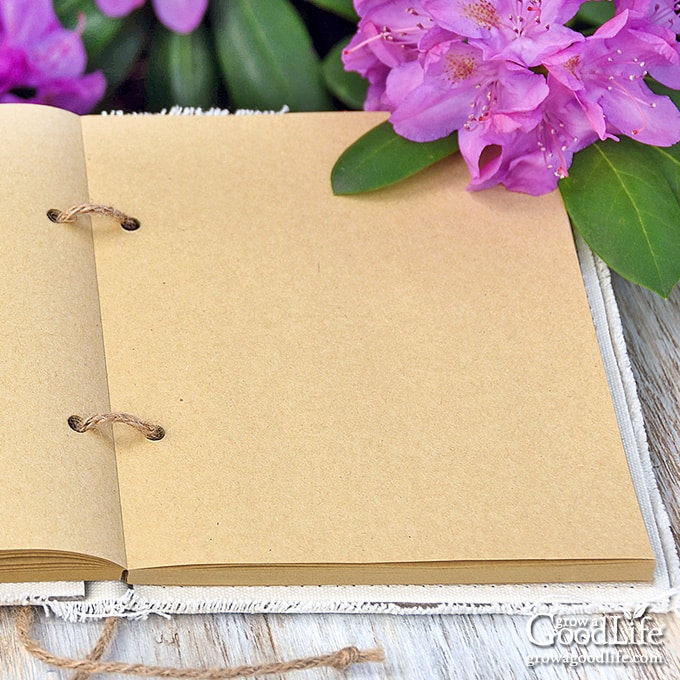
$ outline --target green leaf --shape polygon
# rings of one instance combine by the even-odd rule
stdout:
[[[217,103],[217,78],[211,50],[211,44],[206,28],[201,24],[194,32],[187,34],[180,34],[167,30],[159,24],[152,39],[149,57],[149,70],[147,80],[148,107],[155,110],[174,105],[209,108]]]
[[[311,4],[313,4],[320,8],[333,13],[353,23],[357,23],[359,19],[358,15],[354,9],[353,0],[306,0]]]
[[[664,175],[674,193],[676,200],[680,203],[680,143],[670,147],[646,147],[646,151],[650,158]]]
[[[309,33],[300,17],[288,0],[214,0],[211,4],[211,17],[219,63],[232,102],[236,107],[258,109],[279,109],[285,105],[298,111],[332,109],[332,103],[323,83],[320,62],[314,51]]]
[[[590,246],[610,267],[626,278],[667,298],[680,276],[680,145],[664,149],[643,145],[624,137],[620,142],[608,141],[594,144],[575,155],[569,177],[560,181],[559,187],[572,223]]]
[[[345,71],[342,59],[342,52],[349,42],[349,38],[341,41],[332,48],[324,60],[322,66],[323,77],[327,86],[334,96],[351,109],[359,110],[363,108],[368,86],[368,82],[357,73]]]
[[[615,12],[615,7],[613,2],[602,0],[585,2],[581,6],[574,20],[578,21],[598,27],[613,17]]]
[[[118,32],[114,40],[95,55],[91,55],[88,64],[89,70],[102,70],[107,80],[107,98],[124,81],[138,62],[140,56],[149,38],[151,22],[150,15],[144,12],[135,12],[128,16],[124,21],[122,29]]]
[[[56,14],[63,26],[71,30],[76,30],[80,24],[81,20],[84,20],[84,28],[82,38],[90,61],[97,57],[105,48],[111,44],[123,27],[124,19],[107,17],[97,8],[93,0],[55,0],[54,5]]]
[[[334,193],[339,195],[368,192],[395,183],[416,173],[439,160],[456,152],[458,148],[456,133],[437,141],[420,143],[408,140],[396,134],[387,120],[371,130],[360,138],[341,155],[330,174]]]

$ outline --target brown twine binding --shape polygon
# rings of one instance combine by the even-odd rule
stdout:
[[[165,435],[165,429],[161,426],[142,419],[130,414],[118,412],[111,413],[95,414],[86,418],[76,415],[71,415],[67,421],[70,427],[77,432],[82,433],[107,423],[122,423],[134,428],[141,432],[148,439],[154,441],[162,439]]]
[[[103,662],[98,659],[74,659],[57,656],[42,648],[30,634],[34,614],[32,607],[19,607],[15,619],[18,637],[27,652],[44,663],[63,669],[75,670],[86,678],[91,674],[100,673],[115,673],[140,677],[154,677],[199,680],[222,680],[243,677],[255,677],[270,674],[326,667],[343,670],[355,663],[378,662],[384,661],[384,653],[380,648],[362,651],[354,647],[348,647],[326,655],[302,658],[285,662],[274,662],[255,666],[245,665],[239,667],[206,669],[192,668],[181,669],[179,668],[117,662]],[[103,647],[110,643],[114,629],[112,625],[109,630],[108,623],[95,648],[97,648],[102,638],[107,637]]]
[[[86,658],[91,661],[99,661],[110,644],[113,639],[119,618],[115,617],[111,617],[105,620],[104,628],[99,638]],[[71,680],[88,680],[91,674],[84,671],[77,671]]]
[[[133,231],[139,228],[140,224],[139,220],[113,207],[99,204],[87,203],[73,206],[65,211],[61,211],[54,208],[47,211],[47,217],[53,222],[58,224],[75,222],[79,215],[90,214],[96,214],[109,217],[119,222],[122,228],[128,231]]]

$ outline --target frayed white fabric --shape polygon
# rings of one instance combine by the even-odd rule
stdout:
[[[161,615],[200,613],[334,613],[431,614],[528,614],[540,611],[559,613],[605,613],[645,609],[656,614],[677,609],[680,595],[680,565],[667,513],[660,496],[652,468],[639,400],[625,345],[621,323],[608,268],[576,235],[579,259],[633,481],[657,564],[652,584],[631,583],[422,586],[163,587],[159,586],[131,586],[118,582],[87,583],[82,596],[83,584],[0,584],[0,604],[36,604],[71,622],[108,617],[145,618],[152,614]],[[168,115],[227,115],[223,110],[204,111],[174,107]]]
[[[36,582],[0,584],[0,605],[22,603],[30,604],[34,603],[40,604],[49,599],[81,599],[85,597],[86,591],[84,582]]]
[[[163,109],[157,113],[144,112],[134,113],[130,113],[122,111],[118,111],[102,112],[103,116],[134,115],[199,115],[203,116],[252,115],[280,114],[289,112],[289,109],[286,105],[276,112],[272,110],[268,111],[244,109],[239,109],[233,112],[225,109],[216,108],[204,109],[197,107],[186,107],[174,106],[169,109]]]

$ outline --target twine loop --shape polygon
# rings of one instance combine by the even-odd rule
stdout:
[[[384,652],[379,649],[360,650],[353,646],[345,648],[329,654],[302,658],[285,662],[274,662],[258,665],[247,665],[229,668],[215,668],[211,669],[166,667],[141,664],[133,664],[114,661],[107,662],[99,660],[113,639],[117,618],[107,618],[102,634],[92,650],[84,660],[58,656],[42,648],[31,635],[30,631],[34,618],[33,608],[25,606],[17,608],[15,621],[18,638],[27,652],[44,663],[58,668],[77,671],[71,680],[87,680],[91,674],[106,673],[113,673],[143,677],[154,677],[202,680],[224,680],[232,678],[257,677],[271,674],[325,667],[343,670],[355,663],[376,662],[384,662]]]
[[[160,425],[141,419],[134,415],[120,412],[112,412],[110,413],[95,414],[85,418],[78,415],[71,415],[67,420],[69,426],[76,432],[83,433],[89,430],[94,429],[101,425],[109,423],[120,423],[125,424],[139,431],[149,440],[156,441],[163,439],[165,432],[164,428]]]
[[[86,203],[73,206],[64,211],[54,208],[47,211],[47,217],[53,222],[59,224],[75,222],[79,215],[90,214],[97,214],[109,217],[119,222],[122,228],[128,231],[134,231],[140,227],[140,223],[138,219],[128,215],[113,207],[105,205],[92,203]]]

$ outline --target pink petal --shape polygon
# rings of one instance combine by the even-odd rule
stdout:
[[[40,42],[36,43],[29,59],[31,68],[38,72],[43,78],[58,79],[76,78],[82,75],[87,63],[87,57],[84,46],[79,34],[73,31],[61,30],[56,30],[42,38]]]
[[[467,110],[471,97],[471,87],[451,92],[443,89],[431,81],[424,83],[409,94],[401,104],[395,110],[390,119],[397,134],[418,142],[432,141],[446,136],[463,125],[467,117]]]
[[[38,91],[35,102],[70,110],[79,114],[89,113],[102,98],[106,88],[106,80],[101,72],[95,72],[77,79],[50,82]]]
[[[615,88],[609,92],[606,100],[602,99],[602,106],[608,121],[614,132],[618,132],[643,143],[658,146],[670,146],[680,141],[680,112],[670,98],[653,94],[645,84],[640,82],[630,82],[627,91],[622,91]]]
[[[132,11],[142,6],[146,0],[95,0],[98,7],[101,11],[104,14],[111,17],[119,17],[127,15]]]
[[[205,13],[208,4],[208,0],[152,0],[154,8],[159,19],[167,28],[178,33],[190,33],[199,25]]]
[[[23,46],[31,50],[35,42],[41,41],[42,36],[52,30],[61,28],[54,12],[51,0],[15,0],[14,2],[0,1],[0,28],[4,34],[3,43],[15,46]]]
[[[389,110],[394,110],[406,97],[409,93],[423,82],[424,73],[422,67],[418,61],[404,63],[400,67],[391,69],[387,77],[384,101],[388,104]]]

